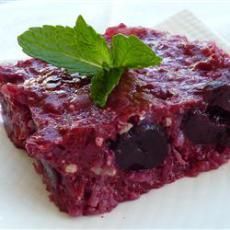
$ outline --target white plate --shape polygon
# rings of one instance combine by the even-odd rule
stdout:
[[[230,164],[227,164],[217,170],[205,173],[196,178],[185,178],[144,195],[138,200],[121,204],[110,213],[91,217],[70,218],[66,214],[59,212],[55,206],[49,202],[47,194],[39,176],[35,173],[30,160],[23,151],[16,149],[11,143],[6,136],[1,122],[0,124],[0,228],[14,227],[19,228],[96,228],[104,229],[113,228],[163,228],[228,227],[230,226],[230,201],[229,197],[230,185],[229,174],[230,176]],[[8,5],[6,4],[0,6],[0,34],[1,38],[0,49],[0,59],[19,58],[24,57],[16,43],[16,35],[23,31],[29,26],[40,25],[45,23],[49,24],[64,23],[72,25],[78,13],[83,14],[91,24],[95,25],[98,30],[102,31],[109,24],[115,21],[113,17],[114,13],[111,7],[111,2],[107,1],[98,1],[96,5],[91,1],[57,1],[54,5],[52,0],[40,3],[31,1],[26,3],[17,2]],[[189,12],[184,11],[158,26],[166,30],[186,34],[192,38],[208,39],[214,39],[218,41],[220,45],[227,49],[227,46],[218,38],[214,35],[195,18]],[[131,24],[138,24],[137,19]],[[146,13],[148,19],[152,16]],[[96,10],[99,14],[94,14]]]

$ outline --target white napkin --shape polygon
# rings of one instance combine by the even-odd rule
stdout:
[[[204,40],[215,41],[220,47],[229,52],[230,49],[229,44],[213,32],[201,21],[197,18],[190,12],[188,10],[184,10],[169,18],[156,26],[154,27],[157,28],[170,32],[174,34],[180,34],[185,35],[189,38],[193,40]]]
[[[230,185],[229,179],[230,171],[230,164],[226,165],[218,170],[201,175],[194,179],[189,179],[179,180],[175,183],[153,191],[144,195],[136,201],[124,203],[120,205],[110,213],[101,218],[101,216],[72,218],[58,211],[56,207],[48,201],[48,195],[40,178],[34,171],[31,160],[27,157],[25,153],[15,148],[6,136],[4,131],[3,124],[0,123],[0,228],[7,228],[11,227],[20,228],[78,228],[82,229],[89,228],[99,229],[118,228],[142,229],[155,227],[160,228],[186,228],[205,227],[210,228],[230,226],[230,221],[229,217],[230,207],[229,197]],[[154,27],[175,33],[184,34],[193,39],[215,40],[221,46],[227,50],[227,45],[219,38],[211,32],[195,17],[189,11],[184,11],[175,15],[171,18]],[[17,34],[18,29],[26,26],[28,22],[18,18],[20,25],[15,21],[15,28],[9,28],[9,35]],[[10,57],[15,52],[19,55],[19,50],[15,43],[8,43],[5,40],[5,45],[14,44],[16,45],[11,45]],[[1,59],[8,50],[4,50],[4,44],[1,42]],[[28,8],[35,15],[39,15],[38,8]],[[34,17],[34,24],[40,24],[43,19]],[[43,16],[49,18],[49,13],[44,13],[46,9],[44,7]],[[66,21],[70,20],[68,13],[66,13]],[[54,15],[56,8],[49,11]],[[106,24],[105,19],[101,19],[103,24]],[[19,12],[11,11],[12,15]],[[73,13],[70,5],[69,12]]]

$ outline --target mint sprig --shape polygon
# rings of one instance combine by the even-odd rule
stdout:
[[[89,76],[92,78],[91,83],[91,96],[95,104],[101,107],[104,107],[110,94],[119,83],[121,77],[124,71],[129,68],[140,68],[157,65],[161,64],[161,58],[154,53],[150,47],[143,43],[140,39],[133,35],[129,36],[118,34],[112,37],[111,47],[108,46],[106,40],[90,26],[85,21],[82,16],[79,16],[74,27],[53,26],[45,25],[41,27],[36,27],[30,28],[19,36],[18,37],[18,43],[26,54],[32,57],[40,59],[58,67],[64,68],[71,73],[77,72],[80,74]]]
[[[127,36],[120,34],[118,34],[112,37],[112,51],[113,63],[114,67],[119,68],[141,68],[150,66],[159,65],[161,62],[161,58],[156,55],[152,50],[150,47],[143,43],[140,39],[133,35]]]
[[[96,104],[102,107],[105,106],[107,101],[108,97],[113,90],[119,83],[121,77],[124,71],[124,69],[122,68],[113,68],[107,71],[106,69],[105,71],[98,74],[92,78],[91,85],[91,94],[93,99],[95,103]]]

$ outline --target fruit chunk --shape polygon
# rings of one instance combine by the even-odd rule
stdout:
[[[202,113],[202,112],[198,110],[196,111],[190,112],[187,114],[183,124],[183,129],[185,134],[193,143],[198,144],[209,144],[218,145],[229,146],[230,144],[230,128],[225,124],[219,121],[222,119],[216,113],[216,118],[214,114]],[[211,109],[208,110],[211,112]]]
[[[205,87],[205,99],[209,104],[211,106],[217,106],[229,112],[230,112],[230,85],[228,85],[225,83],[221,81],[214,81],[210,83]],[[229,118],[230,120],[230,117]]]
[[[168,146],[167,139],[161,127],[152,123],[148,124],[143,122],[136,126],[135,126],[126,133],[122,134],[118,139],[117,143],[114,144],[114,148],[116,155],[116,161],[118,165],[121,169],[127,170],[131,170],[148,169],[155,167],[162,163],[167,155],[168,151]]]

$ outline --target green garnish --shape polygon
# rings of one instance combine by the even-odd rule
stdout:
[[[71,73],[77,72],[80,74],[92,77],[91,86],[91,96],[95,104],[101,107],[105,107],[108,97],[113,89],[117,86],[124,71],[129,68],[140,68],[157,65],[161,64],[161,58],[154,53],[150,47],[143,43],[140,39],[133,35],[129,36],[118,34],[112,37],[111,48],[107,45],[105,38],[99,34],[90,26],[86,23],[82,16],[78,16],[75,27],[52,26],[46,25],[39,27],[30,28],[18,37],[18,44],[22,47],[24,52],[29,56],[43,60],[57,67],[64,68]]]

